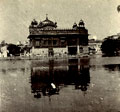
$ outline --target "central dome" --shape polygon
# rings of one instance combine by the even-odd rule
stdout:
[[[47,26],[52,27],[56,28],[57,27],[57,23],[52,21],[48,19],[48,17],[46,17],[46,19],[43,21],[39,23],[39,27],[43,28],[44,27],[49,27]]]
[[[47,19],[42,22],[44,24],[54,24],[54,22],[50,21],[48,18],[48,17],[45,18]]]

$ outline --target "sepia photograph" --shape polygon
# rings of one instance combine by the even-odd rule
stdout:
[[[120,112],[120,0],[0,0],[0,112]]]

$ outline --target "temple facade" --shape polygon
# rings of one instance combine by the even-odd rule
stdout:
[[[88,54],[88,31],[85,27],[83,20],[80,20],[79,24],[74,23],[71,29],[58,29],[57,27],[57,23],[50,20],[49,20],[47,16],[45,20],[38,23],[35,19],[31,22],[31,25],[29,27],[29,34],[28,38],[32,47],[31,52],[34,55],[51,56],[58,56],[63,55],[61,56],[68,55],[75,55]]]

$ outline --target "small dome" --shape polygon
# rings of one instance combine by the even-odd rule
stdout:
[[[84,25],[85,25],[83,20],[80,20],[79,25],[79,26],[84,27]]]
[[[34,18],[33,21],[32,20],[31,25],[38,25],[38,23]]]
[[[40,21],[39,25],[37,26],[42,26],[44,24]]]
[[[77,26],[76,21],[73,25],[73,29],[76,28],[77,28]]]

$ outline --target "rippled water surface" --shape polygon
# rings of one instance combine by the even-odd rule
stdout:
[[[51,60],[53,59],[47,60],[1,60],[0,63],[0,112],[120,112],[120,57],[91,57],[90,59],[84,58],[86,59],[71,59]]]

